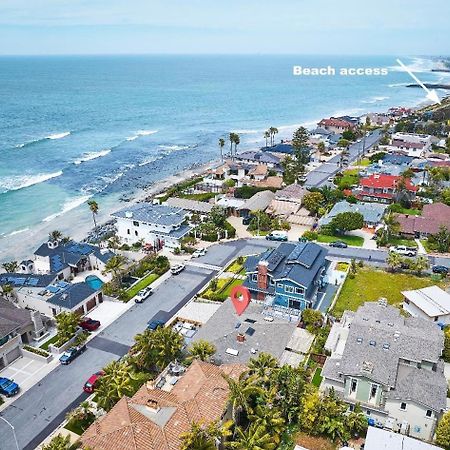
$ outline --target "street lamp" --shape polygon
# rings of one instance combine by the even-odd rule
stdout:
[[[15,442],[17,449],[18,450],[20,450],[16,435],[14,426],[7,420],[4,417],[0,416],[0,420],[1,418],[12,430]]]

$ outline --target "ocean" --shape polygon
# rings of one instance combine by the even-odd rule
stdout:
[[[407,74],[396,69],[393,57],[259,56],[114,56],[0,57],[0,260],[31,254],[39,239],[54,228],[77,232],[90,226],[91,216],[85,202],[94,197],[100,205],[100,219],[106,219],[112,208],[121,208],[120,197],[132,197],[147,186],[193,165],[217,159],[219,155],[217,140],[232,131],[240,133],[239,151],[264,145],[263,131],[272,125],[279,128],[277,140],[290,137],[296,126],[303,124],[311,127],[323,117],[342,114],[361,114],[368,111],[381,111],[393,106],[415,106],[424,99],[423,90],[404,87],[411,82]],[[293,65],[308,67],[391,67],[387,76],[328,76],[293,77]],[[446,74],[426,72],[435,65],[431,58],[406,58],[402,60],[426,82],[440,81]]]

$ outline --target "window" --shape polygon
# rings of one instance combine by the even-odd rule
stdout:
[[[127,234],[130,235],[130,229],[127,229]]]
[[[275,282],[273,278],[271,276],[269,279],[269,284],[273,286],[274,284],[275,286]]]
[[[352,393],[356,392],[357,386],[357,380],[355,379],[353,379],[351,380],[350,393]]]
[[[373,384],[372,383],[370,394],[369,400],[372,400],[376,398],[378,386]]]
[[[139,222],[137,221],[133,221],[133,225],[136,227],[139,227]]]
[[[294,288],[293,286],[285,285],[285,292],[289,293],[293,293],[294,292]]]
[[[139,231],[135,230],[135,236],[138,236],[138,232]]]
[[[376,346],[376,341],[374,340],[372,340],[369,342],[370,346]]]
[[[281,283],[277,283],[277,287],[283,289],[283,284]]]
[[[432,417],[432,411],[431,410],[427,410],[426,413],[426,417],[430,417],[428,418]]]
[[[303,295],[304,293],[304,289],[302,288],[296,287],[295,289],[295,293],[298,294]]]
[[[255,273],[256,274],[252,274],[252,280],[253,282],[257,282],[257,274]]]
[[[406,411],[407,407],[407,404],[404,402],[403,401],[400,405],[400,409],[404,411]]]

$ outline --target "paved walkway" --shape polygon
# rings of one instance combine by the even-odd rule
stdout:
[[[418,254],[425,255],[427,254],[427,252],[423,245],[419,239],[415,239],[415,241],[418,247]]]

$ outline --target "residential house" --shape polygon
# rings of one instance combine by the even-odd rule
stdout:
[[[381,174],[373,174],[360,180],[359,188],[354,191],[355,196],[360,200],[365,201],[370,201],[382,203],[390,203],[394,201],[399,191],[399,183],[402,177],[398,176]],[[413,185],[409,179],[405,179],[405,190],[409,193],[411,201],[415,198],[417,187]]]
[[[274,145],[274,146],[263,147],[262,146],[261,151],[265,152],[269,151],[273,154],[275,153],[292,155],[295,152],[291,143],[287,141],[281,141],[283,142]]]
[[[317,125],[321,128],[334,133],[342,133],[345,131],[350,131],[355,128],[355,124],[351,121],[343,118],[338,118],[332,117],[328,119],[322,119]]]
[[[277,172],[278,175],[282,175],[283,171],[281,164],[281,158],[275,155],[269,151],[256,151],[250,150],[245,152],[237,154],[235,157],[236,160],[240,162],[252,165],[262,165],[267,167],[267,168]]]
[[[41,245],[34,253],[34,261],[22,261],[20,265],[21,269],[24,273],[51,274],[57,274],[58,278],[67,280],[81,272],[95,269],[102,271],[108,261],[114,254],[112,251],[90,244],[72,241],[64,242],[54,240],[50,240]]]
[[[171,366],[158,378],[143,385],[133,397],[123,396],[108,413],[94,422],[84,433],[81,438],[82,445],[93,450],[177,450],[181,448],[181,434],[190,431],[193,422],[209,423],[229,418],[228,409],[229,391],[228,384],[223,375],[225,374],[236,380],[246,367],[239,364],[234,364],[218,366],[201,361],[195,360],[183,374],[180,366],[176,365]]]
[[[269,190],[268,190],[258,192],[248,199],[245,202],[239,209],[240,215],[241,217],[245,217],[249,216],[251,212],[259,210],[264,212],[271,202],[275,197],[275,193]]]
[[[17,307],[11,302],[0,296],[0,371],[22,355],[21,344],[28,344],[34,339],[38,339],[45,335],[46,331],[39,314],[35,312]]]
[[[280,176],[268,176],[260,180],[253,180],[247,183],[248,184],[255,187],[263,189],[271,189],[269,190],[281,189],[284,183],[283,180],[284,179]]]
[[[425,238],[432,234],[436,234],[442,226],[450,230],[450,207],[442,203],[436,203],[424,205],[420,216],[404,214],[396,214],[395,217],[400,226],[400,234],[404,236],[418,238]]]
[[[309,212],[302,207],[303,198],[307,191],[300,184],[292,184],[276,192],[274,198],[267,209],[267,212],[272,215],[282,218],[292,224],[312,226],[314,222],[314,218],[309,216]]]
[[[321,389],[326,391],[332,388],[350,405],[351,410],[358,402],[367,416],[370,424],[382,427],[424,440],[431,440],[438,420],[446,407],[447,393],[447,383],[444,373],[444,366],[441,356],[444,345],[443,331],[432,322],[416,317],[404,317],[397,308],[388,305],[386,299],[378,302],[367,302],[355,312],[345,311],[340,322],[335,323],[325,345],[325,349],[331,352],[331,357],[327,359],[323,368]]]
[[[74,312],[81,315],[85,315],[103,301],[103,295],[100,289],[94,289],[84,282],[76,283],[70,283],[59,279],[55,274],[51,275],[38,275],[36,274],[26,275],[18,273],[8,273],[4,274],[0,274],[0,285],[5,284],[11,285],[14,289],[15,302],[21,307],[37,311],[48,317],[53,317],[63,311],[67,311]]]
[[[164,204],[173,208],[184,209],[182,210],[189,211],[190,215],[195,214],[206,217],[211,211],[214,205],[213,203],[203,202],[195,200],[176,197],[170,197]]]
[[[403,305],[403,309],[413,316],[429,320],[437,323],[442,326],[450,324],[450,294],[436,285],[414,290],[402,291],[404,298]]]
[[[268,250],[261,255],[249,256],[245,264],[247,277],[243,285],[248,288],[253,298],[257,300],[297,311],[314,307],[318,299],[318,291],[323,289],[325,285],[324,279],[328,263],[326,259],[327,251],[322,247],[314,243],[286,243],[280,244],[277,248]]]
[[[417,157],[421,157],[425,155],[431,148],[432,142],[432,137],[428,135],[409,133],[398,132],[393,134],[392,137],[390,147],[393,150],[401,150],[406,152],[408,156]]]
[[[360,117],[360,124],[365,126],[367,118],[369,119],[370,123],[370,125],[375,126],[373,125],[383,126],[388,125],[390,124],[392,120],[390,116],[388,114],[384,113],[369,113]]]
[[[339,214],[346,212],[354,212],[362,214],[364,222],[364,227],[374,228],[381,223],[387,208],[386,205],[362,202],[354,204],[344,201],[340,201],[334,205],[332,209],[324,216],[319,221],[319,226],[327,225]]]
[[[216,200],[216,205],[222,207],[226,212],[227,216],[240,216],[240,208],[247,202],[243,199],[239,199],[229,195],[221,195]]]
[[[132,244],[141,242],[148,247],[158,250],[165,246],[173,249],[179,247],[181,239],[191,231],[192,227],[187,223],[188,215],[188,211],[180,208],[163,205],[144,203],[136,203],[111,215],[116,219],[117,235],[125,244]]]

